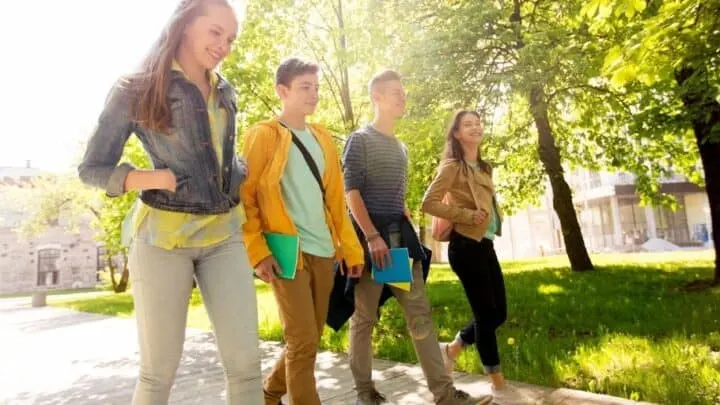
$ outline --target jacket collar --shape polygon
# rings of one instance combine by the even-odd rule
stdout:
[[[212,71],[210,74],[211,85],[219,92],[224,101],[235,105],[237,100],[235,91],[231,84],[218,72]],[[180,65],[174,60],[171,71],[171,81],[175,82],[180,81],[189,82]]]

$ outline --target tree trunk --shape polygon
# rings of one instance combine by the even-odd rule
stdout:
[[[109,273],[111,282],[111,284],[113,291],[116,291],[117,287],[117,281],[115,275],[115,265],[112,256],[108,254],[106,254],[106,268]]]
[[[121,275],[120,282],[116,285],[113,286],[114,292],[119,293],[125,292],[127,290],[129,279],[129,269],[128,264],[127,255],[123,253],[123,271]]]
[[[538,152],[550,181],[553,193],[553,205],[560,221],[567,255],[573,271],[582,271],[593,270],[593,266],[586,248],[572,199],[572,192],[564,177],[564,171],[561,164],[560,154],[556,145],[550,125],[544,90],[541,86],[534,86],[530,92],[530,101],[531,113],[534,119],[539,138]]]
[[[349,73],[347,63],[347,57],[348,53],[347,44],[347,36],[345,32],[343,9],[342,0],[338,0],[335,10],[340,35],[338,39],[340,51],[342,52],[338,60],[338,65],[340,76],[340,94],[343,107],[343,119],[346,131],[351,131],[355,129],[355,118],[352,103],[349,82]]]
[[[715,266],[714,275],[711,285],[720,285],[720,260],[718,249],[720,242],[720,104],[715,100],[716,92],[713,87],[707,84],[707,66],[694,67],[684,66],[676,71],[675,76],[676,81],[680,88],[681,97],[687,113],[691,121],[703,167],[707,194],[710,208],[712,237],[715,251]]]
[[[593,270],[593,266],[586,248],[572,199],[572,192],[564,177],[564,171],[561,164],[560,154],[555,143],[548,115],[548,109],[544,90],[541,85],[534,85],[530,91],[530,109],[538,134],[538,147],[539,155],[550,181],[553,193],[553,207],[560,221],[566,252],[573,271],[584,271]],[[522,35],[522,15],[521,10],[522,0],[513,0],[513,12],[510,18],[510,22],[515,28],[517,37],[515,47],[521,50],[524,46],[524,41]]]

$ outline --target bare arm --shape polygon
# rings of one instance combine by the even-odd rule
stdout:
[[[170,169],[164,169],[160,170],[133,170],[128,173],[124,183],[124,192],[139,190],[162,189],[172,191],[174,192],[176,187],[176,178]]]

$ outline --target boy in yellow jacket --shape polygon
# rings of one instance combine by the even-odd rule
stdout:
[[[352,277],[360,277],[364,264],[363,251],[348,215],[345,201],[343,175],[337,150],[328,131],[319,125],[306,123],[306,117],[314,113],[318,100],[318,65],[295,58],[282,61],[276,73],[276,91],[282,102],[282,112],[279,117],[255,125],[246,132],[243,153],[248,165],[248,177],[242,188],[242,198],[248,218],[243,227],[250,261],[258,277],[271,284],[280,312],[286,346],[283,354],[264,383],[265,405],[278,405],[286,392],[293,404],[320,405],[314,374],[317,349],[327,315],[329,298],[334,278],[333,268],[336,261],[344,260]],[[299,236],[300,251],[297,270],[294,279],[278,277],[279,267],[268,246],[264,234],[268,232]]]

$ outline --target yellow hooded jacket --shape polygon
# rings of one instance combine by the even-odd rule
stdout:
[[[297,230],[286,207],[282,194],[280,181],[285,169],[292,140],[291,132],[282,126],[276,118],[256,124],[245,132],[243,154],[248,164],[248,176],[241,189],[241,194],[247,219],[243,227],[249,258],[253,267],[271,254],[264,237],[263,232],[272,232],[293,235],[297,235]],[[309,123],[308,127],[322,148],[326,162],[322,180],[326,191],[325,200],[325,212],[335,248],[337,260],[345,260],[348,267],[364,264],[364,253],[354,229],[347,210],[341,165],[336,147],[329,132],[319,125]],[[301,259],[297,267],[302,268]]]

